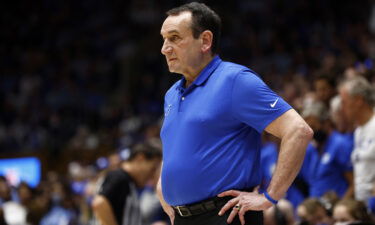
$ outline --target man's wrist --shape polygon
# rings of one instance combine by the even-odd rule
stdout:
[[[273,204],[275,204],[275,206],[278,202],[279,201],[275,199],[270,196],[266,190],[263,192],[263,194],[267,200]]]

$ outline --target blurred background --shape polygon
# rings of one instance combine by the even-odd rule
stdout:
[[[89,206],[96,178],[102,171],[118,167],[119,163],[126,158],[128,149],[136,143],[147,141],[158,141],[163,111],[163,97],[168,88],[181,77],[168,72],[164,58],[160,52],[162,41],[160,30],[166,11],[189,1],[160,0],[114,1],[87,0],[73,1],[22,0],[3,2],[0,8],[0,172],[4,179],[0,183],[0,193],[7,193],[15,201],[28,207],[30,224],[38,224],[46,213],[45,205],[48,200],[59,201],[68,211],[76,224],[91,224],[92,214]],[[300,112],[306,100],[317,97],[313,79],[322,75],[327,76],[337,82],[351,76],[360,75],[365,77],[374,85],[375,37],[375,1],[301,0],[215,0],[203,2],[210,6],[221,16],[223,24],[220,54],[222,59],[246,65],[256,71],[266,83]],[[0,198],[0,203],[9,198],[3,194]]]

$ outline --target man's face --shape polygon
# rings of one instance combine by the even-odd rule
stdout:
[[[302,220],[308,222],[309,225],[316,225],[324,222],[327,217],[327,215],[324,208],[320,207],[317,207],[315,212],[311,214],[310,215],[305,207],[306,206],[300,205],[297,209],[297,214],[300,218]]]
[[[140,176],[141,186],[143,186],[152,179],[155,174],[155,171],[158,171],[158,169],[160,166],[161,160],[160,158],[148,159],[147,159],[143,157],[142,159],[138,161],[137,165],[140,169],[142,172]]]
[[[333,213],[333,217],[336,222],[354,222],[355,220],[350,214],[347,209],[346,206],[342,205],[337,205],[339,206],[336,206]]]
[[[310,221],[311,219],[311,224],[319,224],[323,223],[324,225],[324,223],[327,219],[327,215],[325,209],[321,207],[320,207],[316,210],[315,214],[311,216]]]
[[[168,16],[164,22],[161,29],[161,34],[164,40],[164,42],[161,51],[166,58],[167,63],[170,71],[171,72],[182,74],[189,74],[193,72],[195,67],[199,65],[201,58],[202,53],[201,49],[202,43],[200,38],[194,39],[191,28],[191,12],[183,12],[178,15],[174,16]]]
[[[346,122],[345,117],[343,114],[342,106],[341,108],[334,112],[331,112],[331,116],[330,117],[336,128],[339,132],[345,133],[347,130]]]
[[[334,92],[334,90],[333,89],[325,79],[319,79],[314,82],[314,85],[316,93],[318,100],[325,102],[328,102],[329,100],[332,96]]]
[[[342,133],[351,132],[353,129],[353,121],[348,119],[343,109],[342,104],[343,103],[339,103],[342,105],[335,111],[332,111],[330,117],[334,124],[335,124],[336,130]]]
[[[342,108],[345,118],[351,121],[354,121],[356,117],[356,113],[358,109],[359,105],[357,103],[357,98],[349,94],[346,87],[345,86],[341,88],[340,87],[339,93],[340,91],[340,96],[342,100]]]

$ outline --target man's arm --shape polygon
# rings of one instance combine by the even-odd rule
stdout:
[[[167,214],[170,218],[171,222],[172,225],[174,224],[174,221],[175,213],[173,209],[169,204],[165,202],[162,192],[161,181],[161,174],[160,176],[157,185],[156,192],[163,209]]]
[[[309,143],[313,136],[313,131],[300,116],[295,110],[291,109],[267,126],[265,130],[269,133],[281,139],[280,150],[277,162],[276,168],[267,191],[270,196],[274,199],[281,199],[284,195],[296,177],[302,165],[308,143]]]
[[[99,220],[102,225],[118,225],[115,218],[112,208],[109,201],[108,202],[107,198],[101,195],[96,195],[93,201],[92,206],[94,212],[98,220]]]
[[[270,197],[276,200],[281,199],[284,195],[289,187],[292,183],[299,171],[303,161],[307,146],[313,135],[313,131],[300,116],[295,110],[291,109],[276,119],[267,126],[265,130],[269,133],[281,139],[280,151],[278,156],[277,165],[267,191]],[[264,210],[272,206],[272,203],[262,194],[255,192],[243,192],[234,190],[230,190],[219,194],[219,197],[230,196],[236,197],[232,199],[220,210],[219,215],[223,215],[226,210],[233,209],[226,222],[231,223],[234,217],[238,214],[242,225],[245,224],[244,215],[246,211],[253,210]],[[240,205],[240,209],[232,208],[236,205]]]

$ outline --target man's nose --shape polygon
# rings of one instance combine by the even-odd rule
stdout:
[[[165,40],[161,49],[161,53],[164,55],[170,54],[172,51],[172,47],[167,43],[167,39],[166,42]]]

